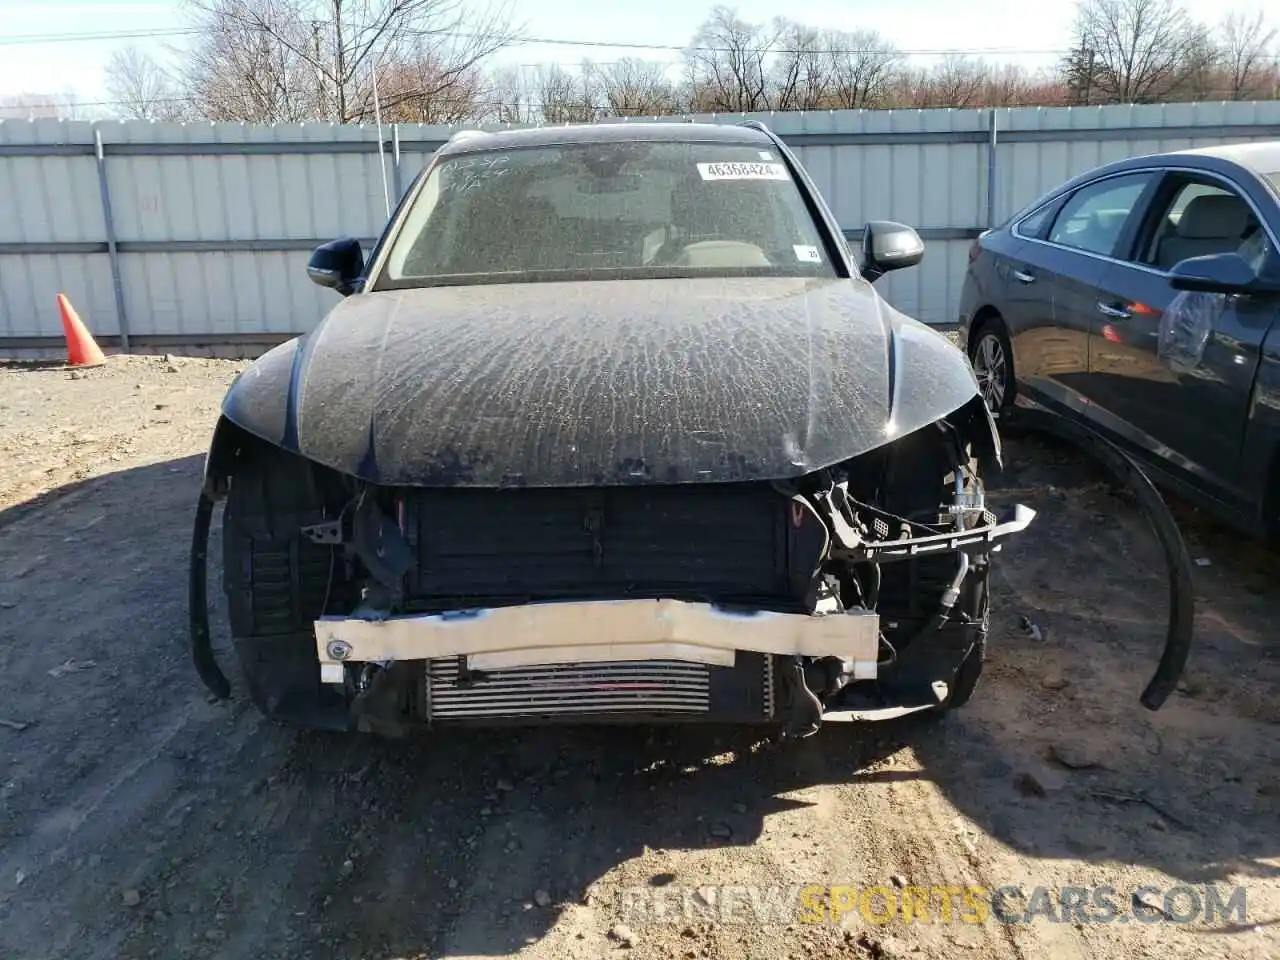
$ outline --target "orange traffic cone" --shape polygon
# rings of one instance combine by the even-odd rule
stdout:
[[[68,364],[72,366],[99,366],[105,363],[104,355],[82,322],[64,294],[59,293],[57,298],[67,344]]]

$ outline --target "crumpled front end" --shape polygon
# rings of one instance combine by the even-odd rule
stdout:
[[[392,733],[458,724],[709,722],[780,725],[796,736],[814,732],[824,720],[876,719],[964,702],[986,641],[988,567],[1003,538],[1025,529],[1035,514],[1023,506],[1000,518],[986,504],[980,473],[1000,457],[994,425],[978,398],[943,419],[846,461],[790,480],[632,486],[494,489],[380,486],[330,470],[247,437],[225,517],[226,586],[231,602],[232,630],[253,698],[264,712],[300,723]]]

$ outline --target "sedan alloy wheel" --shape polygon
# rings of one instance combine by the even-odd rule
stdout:
[[[972,361],[981,394],[989,410],[997,414],[1003,407],[1007,393],[1009,365],[1005,348],[1001,338],[996,332],[988,330],[982,334],[974,349]]]

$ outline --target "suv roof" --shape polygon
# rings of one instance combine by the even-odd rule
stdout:
[[[439,149],[441,156],[499,149],[599,142],[618,142],[648,140],[725,143],[752,145],[773,145],[769,135],[758,127],[740,125],[657,121],[653,122],[622,122],[566,125],[485,132],[468,132],[463,136],[452,139]]]

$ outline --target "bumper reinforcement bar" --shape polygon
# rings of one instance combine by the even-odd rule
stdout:
[[[322,682],[333,684],[343,683],[346,663],[371,663],[465,657],[470,669],[488,670],[552,664],[672,660],[732,667],[738,650],[786,656],[837,657],[853,660],[854,679],[875,679],[879,646],[879,616],[864,610],[824,615],[762,611],[744,612],[725,610],[711,604],[662,599],[539,603],[423,615],[396,616],[378,620],[325,617],[313,623]]]

